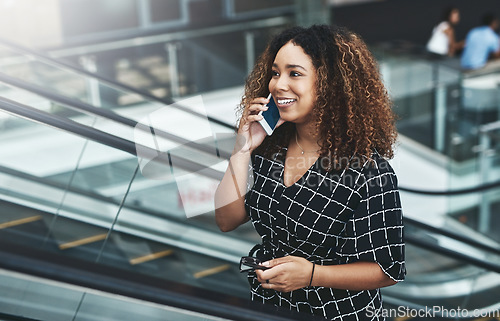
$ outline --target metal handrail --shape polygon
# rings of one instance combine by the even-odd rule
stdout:
[[[43,87],[37,85],[31,84],[17,78],[12,77],[0,72],[0,81],[10,85],[16,87],[26,90],[80,112],[85,112],[111,120],[129,127],[149,132],[154,130],[154,134],[166,139],[211,155],[222,157],[226,159],[230,159],[231,153],[218,149],[217,147],[201,144],[161,130],[157,128],[151,128],[136,121],[118,114],[112,110],[96,107],[87,103],[45,90]]]
[[[91,140],[123,151],[133,155],[137,157],[137,149],[141,150],[141,156],[149,159],[153,159],[166,165],[175,164],[185,170],[198,173],[204,176],[219,180],[224,176],[221,172],[176,155],[170,154],[169,152],[161,153],[154,149],[122,138],[76,122],[70,119],[51,114],[26,105],[21,104],[0,96],[0,109],[14,115],[67,131]]]
[[[290,23],[290,19],[286,17],[281,16],[270,18],[250,21],[239,23],[234,23],[215,26],[211,27],[158,34],[158,32],[137,34],[130,38],[115,40],[111,37],[107,39],[102,39],[100,43],[85,43],[81,46],[70,48],[54,50],[50,50],[50,56],[57,58],[79,55],[84,55],[99,52],[161,43],[211,36],[240,31],[247,31],[251,29],[260,29],[281,26]]]
[[[419,228],[421,228],[430,232],[443,235],[466,244],[494,253],[500,255],[500,245],[494,246],[490,244],[487,244],[458,233],[438,227],[434,226],[428,224],[408,217],[404,217],[404,222]]]
[[[493,272],[500,273],[500,264],[493,263],[485,260],[470,256],[461,252],[455,251],[445,247],[440,246],[428,240],[426,236],[420,235],[412,235],[407,233],[405,236],[405,241],[409,243],[430,251],[441,254],[441,255],[458,260],[459,261],[463,261],[471,265],[486,269]]]
[[[441,190],[443,191],[435,190],[424,190],[400,186],[399,187],[400,190],[403,191],[416,194],[420,194],[430,196],[452,196],[464,194],[468,194],[478,192],[490,190],[495,188],[500,187],[500,181],[497,181],[489,183],[480,185],[477,186],[453,190]]]

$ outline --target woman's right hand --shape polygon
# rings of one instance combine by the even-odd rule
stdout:
[[[248,107],[244,111],[239,125],[236,149],[242,152],[251,152],[261,144],[265,138],[267,134],[263,128],[258,122],[258,121],[263,119],[263,115],[259,115],[259,111],[264,111],[268,109],[266,105],[269,101],[267,98],[259,97],[254,99]],[[280,118],[276,127],[282,124],[284,121]]]

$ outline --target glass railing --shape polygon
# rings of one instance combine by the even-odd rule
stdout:
[[[394,104],[398,120],[397,124],[399,132],[423,145],[446,155],[449,155],[449,127],[454,124],[453,120],[458,112],[460,92],[461,72],[436,62],[409,56],[389,56],[381,60],[381,72]]]
[[[229,297],[229,304],[250,298],[245,274],[239,272],[239,260],[259,239],[249,224],[235,234],[221,234],[215,224],[212,208],[207,214],[206,203],[213,204],[213,196],[205,196],[213,191],[213,183],[208,186],[200,183],[215,181],[203,168],[197,173],[177,162],[171,167],[164,165],[160,156],[156,161],[167,171],[160,178],[142,174],[141,160],[132,153],[111,147],[110,133],[101,132],[104,144],[93,138],[89,140],[83,129],[85,125],[67,120],[69,130],[84,137],[65,131],[55,122],[44,123],[39,114],[45,113],[47,118],[56,116],[19,103],[1,100],[0,105],[11,113],[1,112],[5,124],[12,124],[9,131],[1,131],[0,146],[6,150],[0,162],[0,243],[5,244],[19,244],[41,254],[50,252],[79,261],[86,261],[138,274],[138,279],[157,278],[153,282],[167,281],[191,287],[189,291],[210,290],[209,296],[217,302],[217,293]],[[42,316],[55,321],[68,313],[84,320],[97,299],[108,302],[106,313],[116,316],[129,311],[120,307],[127,303],[138,312],[143,308],[131,300],[104,295],[97,295],[92,291],[70,291],[65,284],[62,290],[57,286],[21,281],[16,279],[13,283],[30,288],[21,299],[7,295],[0,299],[0,304],[11,304],[1,313]],[[202,314],[165,307],[159,311],[145,302],[144,314],[156,313],[160,316],[175,315],[197,320],[203,318]],[[169,159],[175,160],[181,157],[200,158],[204,152],[193,153],[178,147],[168,151]],[[58,305],[43,306],[44,300],[56,300]],[[170,291],[187,291],[174,284]],[[11,282],[7,282],[2,290],[11,291]],[[251,315],[252,311],[240,310],[239,314]],[[207,168],[210,161],[206,156],[202,160]],[[288,320],[277,315],[273,320]],[[195,204],[189,211],[185,208],[190,204]],[[25,109],[34,114],[27,117]],[[29,119],[18,118],[18,113]],[[183,176],[191,173],[195,178]],[[89,126],[85,126],[90,130],[97,131]]]
[[[5,320],[16,320],[20,321],[43,320],[59,321],[68,320],[228,320],[248,321],[259,320],[279,321],[296,320],[311,321],[324,319],[316,318],[294,311],[284,310],[238,298],[231,293],[227,294],[190,286],[185,284],[91,262],[17,244],[3,240],[0,244],[0,277],[2,284],[0,291],[0,319]]]
[[[186,177],[166,167],[166,175],[153,179],[142,175],[137,157],[126,152],[40,124],[17,118],[2,112],[4,124],[18,124],[7,131],[2,130],[0,144],[5,152],[0,162],[1,176],[2,218],[0,235],[8,239],[17,237],[32,246],[85,258],[89,260],[123,267],[203,287],[212,287],[215,278],[223,278],[229,287],[216,286],[221,291],[247,296],[241,290],[247,282],[237,269],[238,258],[246,253],[257,240],[255,234],[247,233],[246,238],[238,240],[218,232],[213,217],[213,211],[207,210],[207,203],[214,203],[207,193],[213,193],[214,179],[197,175],[198,179]],[[185,207],[193,203],[199,212],[187,216]],[[204,179],[206,185],[199,184]]]
[[[224,88],[243,85],[248,72],[252,68],[256,58],[263,50],[267,40],[270,36],[290,24],[290,19],[282,16],[266,19],[228,24],[199,29],[140,36],[135,35],[131,38],[108,39],[106,43],[86,44],[80,47],[65,48],[51,51],[45,54],[49,60],[38,61],[24,49],[6,41],[0,48],[0,64],[3,73],[16,77],[20,76],[27,81],[38,84],[59,93],[105,108],[132,106],[146,102],[145,97],[149,95],[165,100],[193,95]],[[56,58],[59,64],[63,61],[110,80],[138,90],[147,95],[141,95],[117,89],[104,82],[91,81],[77,74],[66,73],[49,62],[50,56]]]
[[[2,285],[0,289],[0,318],[5,320],[26,320],[30,318],[34,320],[77,320],[81,321],[90,320],[114,321],[119,320],[125,321],[148,320],[184,320],[189,321],[222,320],[226,319],[184,309],[139,300],[67,284],[4,270],[0,270],[0,281]],[[26,319],[21,319],[19,315]]]
[[[435,191],[457,191],[500,181],[497,157],[499,147],[496,143],[495,132],[488,130],[488,124],[498,121],[500,106],[500,68],[494,64],[474,72],[461,71],[458,59],[436,59],[423,54],[421,50],[410,47],[397,50],[375,49],[385,83],[394,102],[394,109],[398,117],[397,126],[402,137],[395,162],[401,173],[400,181],[402,186],[428,191],[431,183]],[[485,210],[500,200],[498,193],[490,191],[482,192],[480,188],[476,192],[453,195],[443,195],[431,197],[425,195],[402,193],[409,210],[419,209],[419,217],[424,221],[442,226],[453,226],[460,222],[481,232],[499,241],[498,231],[491,231],[490,227],[495,226],[495,217]]]
[[[410,224],[405,225],[405,234],[407,239],[406,256],[407,276],[405,281],[394,286],[382,289],[385,299],[388,303],[388,309],[398,309],[399,305],[413,310],[406,316],[411,316],[415,313],[422,313],[413,317],[424,317],[424,319],[454,318],[459,319],[467,319],[491,316],[493,318],[498,315],[500,306],[497,299],[500,294],[500,261],[499,248],[493,252],[481,250],[477,248],[446,237],[438,233],[431,233],[414,227]],[[491,263],[496,266],[495,271],[473,264],[467,263],[457,255],[443,255],[448,250],[459,250],[461,254],[467,255],[475,260]],[[434,244],[440,247],[439,253],[432,249]],[[428,314],[422,314],[429,310],[433,310]]]
[[[375,50],[380,63],[380,69],[394,104],[394,109],[398,117],[397,125],[400,133],[400,141],[392,164],[398,174],[404,211],[409,218],[489,244],[498,249],[500,231],[497,227],[499,192],[496,183],[500,181],[498,174],[498,130],[496,122],[500,105],[498,81],[499,68],[493,67],[471,73],[465,73],[459,68],[456,60],[435,60],[421,54],[419,50],[410,49],[397,52]],[[407,260],[408,274],[405,282],[382,290],[393,308],[402,305],[419,310],[428,307],[456,307],[466,309],[470,317],[479,317],[483,313],[500,309],[497,298],[500,293],[498,272],[467,264],[458,258],[444,257],[425,247],[414,245],[413,241],[407,247]],[[498,263],[498,253],[483,252],[441,235],[419,229],[407,223],[405,227],[408,238],[416,237],[417,243],[424,240],[440,246],[451,246],[465,253],[480,254],[485,260]],[[452,318],[454,316],[442,311],[441,316]]]
[[[217,233],[212,212],[202,208],[197,197],[185,198],[181,195],[183,186],[196,186],[195,193],[208,187],[199,184],[200,180],[214,181],[213,177],[193,172],[195,182],[190,182],[190,177],[170,172],[157,180],[142,175],[141,168],[136,156],[38,123],[16,119],[23,124],[15,132],[7,130],[1,140],[2,150],[9,151],[1,161],[2,177],[2,209],[8,215],[2,215],[0,237],[11,242],[15,240],[28,246],[143,274],[244,297],[248,295],[246,278],[238,273],[237,264],[239,256],[243,255],[259,240],[249,224],[229,234]],[[436,233],[426,232],[420,228],[413,229],[407,224],[407,238],[420,247],[408,246],[407,255],[410,268],[407,282],[384,290],[387,294],[386,303],[405,301],[417,305],[429,305],[442,299],[450,307],[461,300],[471,300],[467,308],[487,309],[492,306],[488,300],[478,300],[476,296],[495,297],[499,292],[497,272],[491,272],[491,268],[499,268],[498,253],[493,255],[486,250],[479,250],[457,241]],[[461,290],[438,300],[434,294],[452,285]],[[480,287],[462,287],[476,280],[481,283]],[[195,200],[192,212],[186,211],[187,202]],[[454,253],[466,253],[464,257],[451,257],[447,251]],[[492,263],[485,270],[478,262]],[[473,260],[470,264],[464,264],[464,260]],[[432,245],[440,247],[441,252],[437,251]],[[7,121],[15,117],[4,116]],[[177,169],[186,171],[180,164]],[[465,234],[471,231],[462,228]],[[490,247],[497,244],[490,241]]]
[[[134,124],[149,117],[160,109],[163,115],[168,114],[168,119],[163,118],[163,128],[167,128],[186,141],[192,141],[200,138],[201,130],[197,130],[197,138],[193,140],[193,132],[188,129],[179,131],[179,125],[188,123],[179,120],[187,120],[195,128],[205,129],[204,136],[211,136],[212,132],[221,133],[232,131],[231,126],[212,121],[204,108],[202,96],[195,96],[175,104],[171,99],[169,105],[133,92],[110,85],[103,81],[92,77],[80,72],[56,65],[50,62],[32,58],[29,54],[16,52],[6,48],[2,48],[4,53],[9,51],[9,56],[3,59],[0,71],[0,81],[4,84],[0,89],[1,96],[8,99],[12,99],[49,113],[65,117],[69,117],[73,120],[130,140],[134,139]],[[138,98],[134,107],[125,108],[111,99],[107,98],[111,96],[125,95],[134,96]],[[115,116],[111,122],[107,117],[95,119],[92,115],[96,112],[88,109],[99,109],[101,114]],[[132,121],[125,123],[115,120],[120,116]],[[83,107],[87,109],[86,114],[82,111]],[[190,117],[194,114],[199,117]],[[59,80],[55,79],[56,74]]]

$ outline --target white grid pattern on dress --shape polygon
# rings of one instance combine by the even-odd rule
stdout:
[[[386,160],[374,153],[372,159],[366,161],[362,168],[347,168],[340,175],[327,172],[316,162],[299,181],[288,187],[283,184],[284,163],[276,158],[271,160],[257,154],[253,158],[253,186],[246,196],[245,205],[253,224],[262,239],[262,247],[256,254],[265,260],[290,255],[300,256],[319,264],[345,264],[361,260],[376,262],[391,279],[398,281],[404,280],[405,270],[402,214],[396,176]],[[366,313],[369,306],[373,312],[381,309],[382,300],[379,290],[354,291],[333,289],[321,287],[308,287],[285,293],[262,288],[252,271],[249,275],[252,299],[310,313],[321,315],[332,320],[368,320]],[[384,318],[375,314],[369,320],[383,320]],[[319,182],[314,185],[308,182]]]

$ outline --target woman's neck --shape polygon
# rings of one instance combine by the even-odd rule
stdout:
[[[305,124],[296,124],[296,135],[295,139],[298,144],[300,149],[304,151],[315,151],[320,149],[319,140],[319,135],[315,131],[315,124],[307,123]]]

